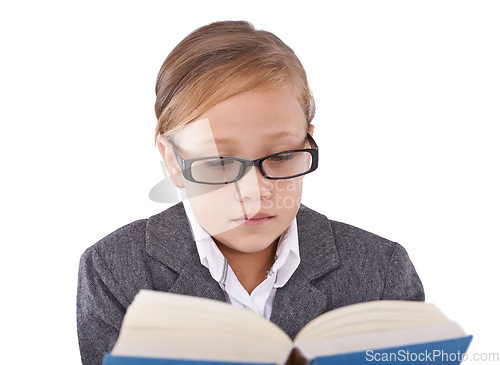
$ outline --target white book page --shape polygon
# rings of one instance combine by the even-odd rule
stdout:
[[[446,322],[448,319],[435,305],[429,303],[405,301],[373,301],[361,303],[339,308],[321,315],[310,322],[299,332],[294,341],[310,340],[319,339],[326,337],[343,336],[358,333],[380,331],[392,329],[403,328]]]
[[[319,356],[325,356],[346,353],[364,351],[371,349],[379,349],[393,347],[458,338],[466,335],[462,328],[455,322],[450,322],[431,325],[378,332],[365,333],[361,334],[342,337],[327,338],[317,341],[312,341],[302,340],[295,343],[308,358],[315,358]]]
[[[160,292],[141,290],[127,311],[118,340],[112,352],[113,355],[204,360],[270,362],[280,363],[285,360],[292,344],[291,339],[278,326],[251,312],[234,307],[224,302]]]

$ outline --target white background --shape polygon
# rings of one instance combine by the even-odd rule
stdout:
[[[475,336],[470,352],[500,352],[498,343],[499,215],[500,32],[500,4],[495,1],[347,1],[341,2],[239,1],[99,1],[16,1],[0,5],[1,63],[0,153],[1,159],[1,305],[2,359],[20,358],[22,363],[76,364],[80,362],[76,334],[75,299],[79,256],[90,245],[125,224],[158,213],[170,205],[149,201],[148,191],[164,177],[155,143],[154,86],[157,73],[168,52],[190,31],[215,20],[242,19],[251,21],[257,28],[272,31],[293,48],[305,66],[317,104],[315,138],[320,148],[320,168],[305,179],[304,204],[334,219],[355,225],[401,243],[408,251],[426,288],[426,298]]]

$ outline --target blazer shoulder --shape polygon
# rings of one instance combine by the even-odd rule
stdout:
[[[396,242],[376,234],[352,225],[334,220],[330,220],[331,225],[339,251],[344,252],[344,256],[357,256],[370,257],[370,260],[375,260],[386,263],[391,260],[391,258],[396,251],[405,251],[402,245]]]
[[[147,219],[139,219],[123,226],[110,233],[98,241],[87,249],[82,256],[94,254],[96,253],[103,257],[120,257],[128,255],[132,252],[139,251],[144,248],[146,237],[146,229]]]
[[[301,218],[304,220],[310,221],[308,229],[312,229],[316,230],[321,227],[324,228],[328,227],[333,235],[335,244],[341,249],[357,248],[372,251],[391,251],[397,246],[401,246],[395,242],[363,229],[357,227],[353,225],[330,219],[325,215],[303,205],[301,205],[299,212]]]
[[[343,240],[347,239],[352,240],[363,241],[361,242],[372,244],[376,246],[387,247],[385,246],[391,247],[397,243],[391,240],[374,233],[350,224],[329,219],[332,229],[334,233],[337,238]]]
[[[336,288],[346,295],[344,304],[351,304],[360,301],[384,299],[425,300],[423,287],[414,267],[404,247],[398,243],[376,234],[349,224],[329,219],[309,208],[301,208],[302,216],[315,220],[315,224],[310,224],[314,232],[314,237],[318,240],[325,235],[334,239],[323,239],[322,252],[333,246],[339,263],[333,275],[324,276],[325,284],[329,280],[336,280]],[[324,228],[323,232],[319,232],[319,228]],[[318,252],[318,247],[315,247],[315,252]]]
[[[122,257],[131,259],[130,255],[140,252],[145,252],[148,238],[154,231],[167,232],[176,230],[180,220],[175,218],[179,211],[183,209],[181,205],[177,204],[147,218],[139,219],[124,225],[102,238],[86,250],[85,255],[96,252],[102,256],[112,259],[118,259]]]

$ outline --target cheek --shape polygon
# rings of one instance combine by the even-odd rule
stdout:
[[[303,177],[298,178],[285,180],[277,180],[278,184],[275,187],[275,194],[283,198],[287,198],[300,199],[302,194],[302,189]]]
[[[233,227],[227,227],[227,216],[230,210],[227,203],[229,202],[234,193],[230,185],[211,185],[199,184],[188,182],[186,185],[186,194],[189,200],[191,206],[199,223],[211,234],[215,234],[220,233],[221,230],[226,230]]]
[[[299,178],[283,180],[277,180],[273,182],[272,193],[272,199],[263,202],[263,208],[276,212],[280,211],[283,214],[287,214],[294,215],[297,211],[301,203],[302,189],[302,184],[303,178],[299,176]]]
[[[227,197],[229,193],[229,185],[217,185],[199,184],[184,180],[186,190],[186,194],[190,201],[191,202],[197,202],[194,204],[205,205],[210,204],[215,201],[219,201],[220,202],[223,197]]]

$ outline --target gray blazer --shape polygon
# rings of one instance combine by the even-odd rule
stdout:
[[[110,351],[116,341],[125,312],[138,291],[143,288],[208,298],[224,301],[225,297],[220,287],[200,261],[187,217],[182,203],[179,203],[156,215],[125,225],[102,239],[85,251],[80,260],[77,301],[77,321],[79,344],[83,365],[100,364],[104,353]],[[335,308],[359,302],[387,299],[424,301],[424,293],[422,284],[404,248],[400,245],[350,225],[330,220],[325,216],[301,204],[297,217],[298,234],[301,260],[300,265],[284,287],[277,289],[270,320],[280,326],[292,339],[305,324],[319,315]]]

